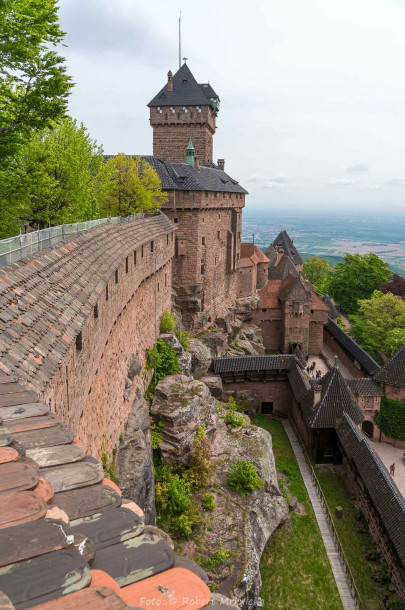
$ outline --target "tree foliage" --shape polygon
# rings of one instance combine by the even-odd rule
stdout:
[[[405,328],[393,328],[392,330],[388,331],[386,336],[385,343],[385,347],[384,352],[390,356],[394,355],[405,343]]]
[[[348,314],[354,313],[359,309],[359,300],[369,299],[374,291],[378,289],[381,283],[389,280],[392,274],[387,263],[383,261],[374,253],[369,253],[364,255],[354,254],[346,254],[342,262],[337,263],[334,268],[333,273],[328,277],[325,287],[330,295],[337,301],[342,309]]]
[[[84,126],[68,117],[58,123],[42,131],[33,132],[31,139],[20,148],[20,153],[8,170],[0,173],[0,209],[2,213],[0,223],[0,235],[4,237],[15,234],[22,223],[27,223],[36,228],[42,228],[46,226],[87,220],[98,217],[96,175],[103,165],[102,149],[91,139]]]
[[[41,129],[51,126],[51,122],[65,116],[68,95],[73,85],[64,65],[65,60],[51,48],[62,42],[64,35],[58,24],[58,0],[3,0],[0,5],[0,167],[8,157],[12,156],[19,145],[30,137],[32,130]]]
[[[389,339],[390,352],[392,353],[392,339],[398,338],[397,332],[392,336],[391,331],[397,330],[405,331],[405,302],[399,297],[390,293],[384,294],[376,290],[370,299],[360,300],[358,313],[348,317],[351,324],[350,334],[363,348],[374,356],[378,356],[378,352],[385,352],[387,349],[387,339]]]
[[[303,272],[307,278],[313,285],[317,291],[322,291],[325,284],[325,282],[332,271],[332,268],[329,263],[328,259],[315,256],[310,256],[303,264]]]
[[[386,436],[401,440],[405,440],[405,400],[400,401],[398,400],[389,399],[384,395],[381,400],[381,406],[380,410],[375,417],[375,422]]]
[[[142,212],[156,212],[167,199],[167,194],[162,191],[158,175],[151,165],[140,158],[128,157],[121,153],[107,161],[98,176],[100,199],[100,208],[103,216],[125,216]]]

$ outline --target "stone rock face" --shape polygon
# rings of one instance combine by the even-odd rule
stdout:
[[[183,374],[189,376],[191,373],[191,369],[192,357],[190,352],[188,351],[183,351],[178,355],[178,359],[180,371]]]
[[[223,387],[222,380],[220,376],[213,375],[211,376],[205,376],[201,379],[207,386],[213,396],[218,399],[222,401],[223,395]]]
[[[208,347],[198,339],[191,339],[189,342],[189,346],[188,350],[191,354],[191,372],[194,377],[199,378],[203,376],[208,370],[210,366],[212,358],[211,353]]]
[[[171,346],[176,353],[181,353],[183,350],[182,346],[180,342],[174,333],[162,333],[159,338],[163,341]]]
[[[132,379],[142,371],[142,364],[140,360],[137,356],[133,355],[131,359],[128,371],[128,378],[132,380]]]
[[[116,461],[119,484],[124,497],[133,501],[143,509],[146,523],[155,523],[155,493],[150,426],[149,407],[140,390],[138,390],[132,406],[130,415],[125,429],[124,438],[118,450]]]
[[[205,425],[207,438],[212,439],[216,432],[217,422],[217,416],[215,410],[215,401],[207,386],[200,381],[193,380],[183,375],[171,375],[158,382],[152,404],[151,413],[164,424],[160,449],[164,459],[172,459],[186,463],[199,425]]]
[[[202,338],[202,342],[206,344],[209,348],[211,352],[212,357],[223,357],[227,355],[228,349],[228,335],[224,333],[216,332],[218,333],[208,333]]]

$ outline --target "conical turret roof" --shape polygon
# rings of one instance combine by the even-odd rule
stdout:
[[[405,343],[380,370],[375,374],[374,379],[375,380],[382,383],[398,387],[405,387]]]
[[[343,413],[347,413],[355,423],[357,425],[361,423],[364,418],[363,414],[336,363],[336,365],[319,381],[322,388],[320,400],[315,404],[309,417],[308,423],[310,428],[335,428],[343,417]]]

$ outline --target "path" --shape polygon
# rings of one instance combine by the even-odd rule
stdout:
[[[404,449],[396,448],[385,442],[380,443],[371,441],[368,437],[367,440],[371,446],[378,455],[389,472],[389,470],[391,464],[395,463],[395,473],[393,480],[397,486],[401,494],[405,497],[405,453]]]
[[[311,502],[325,546],[342,602],[345,610],[357,610],[357,605],[351,591],[350,585],[340,559],[328,521],[325,509],[321,503],[318,496],[315,484],[312,479],[310,469],[298,440],[289,421],[283,419],[283,425],[288,437],[296,458]]]
[[[334,364],[334,358],[335,354],[333,350],[330,346],[325,343],[323,343],[322,352],[324,354],[328,361],[331,366],[335,365]],[[338,366],[344,378],[352,378],[353,376],[339,358],[338,361]]]

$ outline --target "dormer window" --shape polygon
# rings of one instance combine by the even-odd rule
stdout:
[[[161,106],[160,106],[157,107],[157,111],[160,115],[163,111]]]
[[[175,109],[174,106],[170,106],[170,111],[171,113],[175,113]]]
[[[183,112],[186,113],[188,112],[188,107],[187,106],[183,106]]]
[[[201,106],[196,106],[196,112],[201,113]]]

